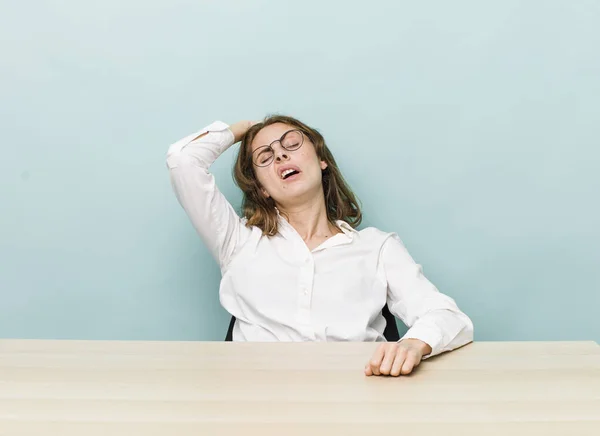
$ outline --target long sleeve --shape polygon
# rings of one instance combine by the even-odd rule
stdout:
[[[243,223],[231,205],[216,186],[214,177],[208,170],[211,164],[226,150],[233,144],[234,137],[227,124],[216,121],[203,129],[185,137],[171,145],[167,154],[167,166],[169,170],[171,182],[177,198],[198,233],[222,269],[226,267],[238,246],[248,235],[250,231]]]
[[[402,339],[409,338],[419,339],[431,346],[432,352],[425,357],[430,357],[459,347],[473,341],[473,323],[457,306],[453,299],[441,293],[423,274],[421,265],[417,264],[413,259],[398,236],[394,234],[386,240],[382,249],[381,258],[388,286],[388,304],[390,311],[405,323],[410,328]]]

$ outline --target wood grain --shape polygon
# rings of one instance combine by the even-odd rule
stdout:
[[[0,340],[0,435],[220,435],[224,434],[267,435],[373,434],[379,432],[430,435],[600,435],[600,348],[595,342],[478,342],[424,361],[413,375],[401,377],[364,377],[363,368],[377,344],[369,343],[255,343]]]

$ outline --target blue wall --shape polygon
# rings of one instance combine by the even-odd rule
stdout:
[[[2,153],[0,166],[0,337],[112,339],[222,339],[228,322],[217,296],[219,272],[172,194],[164,161],[168,144],[216,119],[232,122],[277,112],[291,114],[321,130],[365,208],[366,224],[397,232],[438,289],[452,296],[474,320],[477,340],[529,340],[600,339],[600,175],[600,25],[599,1],[378,1],[374,2],[310,1],[105,1],[100,4],[73,1],[2,3],[0,90]],[[213,166],[219,185],[234,205],[241,199],[231,179],[232,148]]]

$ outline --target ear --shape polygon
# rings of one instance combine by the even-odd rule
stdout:
[[[326,169],[328,166],[326,162],[325,161],[321,161],[320,164],[322,171]]]

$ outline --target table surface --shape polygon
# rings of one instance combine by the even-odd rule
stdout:
[[[476,342],[454,351],[424,361],[412,375],[397,377],[365,377],[362,369],[377,345],[373,343],[269,343],[0,340],[0,435],[146,435],[220,435],[224,434],[269,435],[371,434],[388,430],[393,434],[448,435],[600,435],[600,347],[594,342]]]

